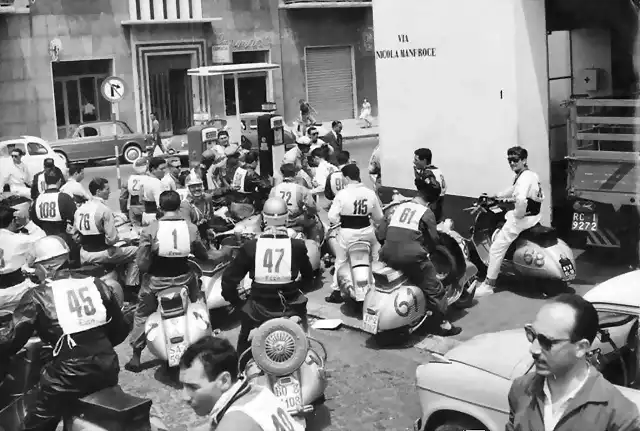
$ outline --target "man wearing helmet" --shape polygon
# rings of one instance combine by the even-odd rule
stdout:
[[[147,177],[141,185],[140,195],[143,201],[144,211],[142,215],[142,225],[145,226],[157,218],[160,194],[167,189],[161,180],[165,175],[167,164],[165,159],[161,157],[154,157],[150,159],[148,173]]]
[[[435,216],[430,208],[430,204],[440,197],[440,188],[438,183],[427,183],[420,179],[415,179],[417,194],[411,201],[399,204],[389,218],[381,223],[378,232],[378,237],[385,242],[380,252],[380,259],[393,268],[402,271],[409,279],[413,283],[423,291],[427,302],[427,307],[441,323],[436,333],[443,336],[452,336],[460,333],[461,329],[451,324],[445,317],[448,307],[445,296],[446,290],[436,275],[436,270],[429,256],[439,242],[439,238]]]
[[[127,181],[127,186],[121,190],[120,200],[119,198],[121,213],[128,214],[131,222],[136,226],[140,226],[142,222],[142,213],[144,212],[144,208],[140,194],[143,182],[145,181],[148,176],[146,174],[148,166],[148,161],[144,156],[136,160],[133,165],[134,174],[130,175]]]
[[[146,275],[142,281],[138,297],[139,304],[135,311],[134,326],[131,334],[130,343],[133,349],[132,359],[124,366],[129,371],[140,372],[140,360],[141,354],[146,345],[146,338],[144,327],[146,320],[157,308],[157,292],[172,286],[188,286],[190,301],[195,302],[201,298],[201,294],[198,280],[189,266],[188,258],[191,253],[199,260],[208,260],[207,251],[199,236],[196,226],[181,216],[180,211],[181,198],[176,191],[163,191],[160,197],[160,208],[163,214],[161,218],[153,221],[142,231],[137,257],[137,262],[141,272]]]
[[[188,192],[186,199],[183,199],[180,206],[180,212],[185,220],[190,220],[197,228],[202,239],[206,244],[208,226],[214,215],[214,211],[212,197],[204,193],[202,180],[195,170],[192,170],[185,179],[185,185]]]
[[[287,227],[291,228],[299,232],[303,232],[309,236],[309,228],[315,225],[317,211],[316,204],[309,189],[299,184],[295,180],[296,170],[294,164],[283,164],[280,169],[284,180],[271,190],[270,197],[278,197],[285,201],[288,209],[288,218]]]
[[[347,262],[347,250],[350,244],[357,241],[367,241],[371,247],[371,253],[373,261],[377,261],[380,247],[375,234],[375,230],[371,222],[378,223],[384,218],[381,205],[375,192],[361,183],[359,168],[354,164],[348,164],[342,168],[342,174],[346,182],[345,186],[336,196],[328,213],[328,217],[331,224],[340,224],[341,226],[338,232],[337,239],[339,246],[336,252],[335,269],[331,295],[325,298],[326,302],[341,303],[342,299],[338,283],[338,269]]]
[[[79,207],[75,215],[74,227],[78,231],[81,245],[80,260],[81,264],[109,264],[126,266],[125,285],[135,291],[135,286],[139,285],[139,272],[135,260],[136,253],[138,248],[131,245],[115,246],[120,240],[115,223],[113,211],[107,205],[110,193],[110,187],[107,179],[101,178],[93,178],[89,184],[89,190],[92,195],[92,199]]]
[[[299,315],[306,322],[306,311],[307,297],[300,292],[300,287],[313,279],[313,271],[304,241],[299,239],[289,239],[286,228],[288,210],[286,202],[274,196],[265,202],[262,213],[267,229],[257,238],[246,242],[239,250],[234,260],[225,270],[222,277],[222,296],[234,306],[240,306],[242,302],[238,286],[248,272],[253,281],[249,298],[242,308],[243,314],[238,342],[238,352],[244,352],[250,345],[248,339],[250,331],[271,318]],[[300,282],[296,281],[300,275]]]
[[[41,284],[36,288],[27,290],[20,300],[8,325],[0,330],[0,357],[10,357],[18,352],[35,333],[48,345],[54,346],[52,361],[47,364],[41,375],[36,391],[34,405],[27,412],[24,422],[24,430],[36,431],[55,430],[60,418],[65,415],[77,399],[118,383],[119,363],[114,347],[124,341],[129,331],[129,323],[125,320],[115,293],[110,287],[97,278],[76,275],[65,268],[69,261],[69,248],[58,236],[48,236],[34,243],[35,269]]]

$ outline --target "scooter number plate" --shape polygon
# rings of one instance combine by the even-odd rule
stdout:
[[[368,313],[364,315],[363,320],[362,327],[365,332],[372,334],[376,334],[378,331],[378,325],[379,317],[380,316]]]
[[[174,367],[178,365],[181,358],[186,349],[186,345],[183,343],[170,346],[169,350],[168,359],[168,367]]]
[[[299,411],[302,407],[301,389],[299,380],[293,376],[287,376],[285,377],[281,377],[274,383],[272,388],[274,393],[286,407],[287,411]]]

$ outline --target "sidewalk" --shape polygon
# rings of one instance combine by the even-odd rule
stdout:
[[[368,128],[362,128],[364,121],[356,119],[351,119],[341,120],[343,127],[342,135],[344,141],[367,138],[379,137],[377,118],[374,118],[372,127]],[[330,130],[331,128],[331,122],[323,122],[323,126]]]

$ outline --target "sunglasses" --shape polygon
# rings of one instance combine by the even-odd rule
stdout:
[[[312,133],[311,136],[317,136],[320,134],[316,132],[317,133]]]
[[[19,154],[12,154],[11,157],[14,158],[19,158],[22,156]]]
[[[521,159],[517,157],[508,157],[508,162],[511,163],[517,163],[521,161]]]
[[[561,339],[554,339],[538,333],[534,330],[531,324],[525,324],[524,328],[526,336],[529,342],[532,343],[537,340],[540,346],[543,350],[548,351],[552,349],[556,345],[562,342],[571,341],[571,340],[567,338]]]

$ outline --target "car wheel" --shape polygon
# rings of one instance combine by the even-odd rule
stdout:
[[[69,164],[69,160],[67,156],[64,152],[58,150],[54,150],[54,153],[60,156],[64,159],[66,165],[68,166]]]
[[[289,319],[283,318],[277,318],[268,321],[260,326],[253,335],[251,347],[252,355],[259,368],[271,375],[282,376],[292,373],[300,368],[306,359],[309,347],[309,342],[302,327]]]
[[[142,156],[142,150],[138,145],[134,144],[130,144],[124,148],[123,152],[123,156],[124,161],[132,165],[136,160]]]

